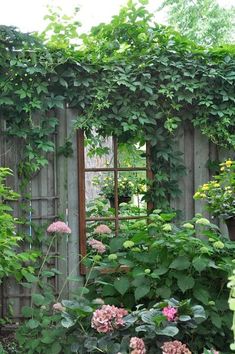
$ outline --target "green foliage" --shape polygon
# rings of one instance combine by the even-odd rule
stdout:
[[[76,22],[51,10],[48,16],[50,22],[48,29],[52,30],[52,37],[45,31],[41,38],[48,43],[48,47],[44,46],[41,39],[21,34],[12,28],[0,27],[1,57],[0,61],[1,73],[0,85],[1,95],[0,104],[1,112],[8,122],[6,134],[18,137],[23,144],[19,169],[20,175],[27,180],[36,173],[47,163],[47,154],[54,151],[53,135],[59,121],[54,117],[48,116],[48,112],[58,108],[63,108],[65,103],[78,109],[78,118],[73,126],[85,129],[88,137],[92,139],[95,131],[101,136],[116,135],[120,142],[141,143],[148,141],[152,147],[153,165],[155,176],[151,192],[146,196],[157,205],[167,208],[169,197],[177,197],[180,193],[176,182],[185,171],[179,154],[173,146],[178,127],[189,121],[216,144],[231,148],[235,145],[234,116],[234,48],[224,48],[214,51],[203,50],[167,27],[160,26],[152,22],[152,17],[143,5],[136,5],[131,0],[109,24],[102,24],[92,29],[90,34],[81,36],[82,44],[77,51],[73,42],[77,29]],[[59,152],[71,156],[71,146],[67,140]]]
[[[44,18],[48,23],[48,24],[44,31],[40,33],[39,38],[46,44],[53,48],[54,47],[63,49],[69,51],[75,49],[75,45],[78,37],[78,29],[81,25],[79,21],[76,19],[79,8],[75,8],[73,14],[70,16],[62,14],[62,9],[59,7],[54,9],[48,6],[48,14]],[[74,39],[75,43],[72,43]]]
[[[7,168],[0,168],[0,284],[3,278],[11,276],[15,277],[17,281],[21,281],[22,279],[26,279],[31,276],[33,276],[34,268],[29,264],[37,258],[38,254],[37,252],[33,252],[26,251],[20,253],[20,245],[22,238],[17,235],[17,228],[16,228],[19,223],[17,219],[13,217],[12,212],[13,210],[8,203],[16,201],[19,197],[19,195],[6,186],[6,178],[13,173]]]
[[[188,38],[194,41],[200,45],[209,46],[221,45],[221,44],[234,42],[234,32],[235,28],[233,19],[235,14],[235,9],[232,5],[229,9],[220,6],[217,1],[211,0],[164,0],[161,9],[164,8],[168,9],[168,19],[170,24],[177,30]]]
[[[161,353],[160,346],[168,339],[180,336],[184,338],[185,333],[189,333],[195,331],[198,325],[205,320],[205,312],[202,306],[193,306],[189,300],[178,301],[172,298],[155,304],[149,309],[140,306],[132,312],[126,312],[122,325],[112,323],[113,329],[109,332],[99,331],[92,324],[92,318],[95,310],[101,308],[97,301],[90,302],[82,296],[78,296],[76,300],[63,300],[57,313],[50,313],[50,307],[46,304],[35,309],[24,308],[23,311],[24,316],[30,318],[20,328],[17,333],[17,338],[20,344],[20,353],[25,353],[29,354],[36,353],[70,353],[74,352],[89,353],[97,353],[102,352],[112,354],[118,350],[125,354],[129,353],[129,348],[130,338],[134,336],[142,337],[148,350],[148,353]],[[177,314],[177,319],[168,321],[162,310],[167,307],[173,308]],[[114,310],[111,306],[110,313]]]
[[[110,199],[114,199],[114,188],[115,190],[114,183],[114,178],[110,176],[106,176],[102,181],[101,183],[100,179],[102,178],[98,177],[93,179],[93,184],[96,185],[100,185],[101,191],[100,189],[100,194],[104,196],[105,198]],[[120,176],[117,181],[118,181],[118,196],[121,197],[132,197],[136,189],[135,187],[136,187],[134,183],[132,183],[136,181],[129,180],[129,178],[122,176]]]
[[[188,335],[184,342],[188,344],[193,353],[201,353],[204,347],[215,348],[224,352],[229,351],[229,345],[231,341],[231,326],[232,320],[227,301],[228,297],[228,290],[226,286],[227,279],[233,269],[234,243],[220,237],[218,228],[207,220],[198,215],[191,222],[185,223],[179,228],[170,223],[175,214],[168,214],[156,212],[150,216],[151,223],[147,225],[145,220],[135,222],[125,230],[123,236],[111,239],[106,246],[107,251],[103,254],[90,276],[88,284],[89,293],[88,297],[93,298],[97,296],[104,299],[105,303],[117,305],[121,303],[128,308],[134,308],[138,303],[151,307],[156,300],[160,301],[167,298],[173,297],[179,300],[184,297],[192,299],[192,303],[198,303],[205,307],[207,320],[200,324],[193,335]],[[93,258],[85,263],[88,267]]]
[[[20,347],[19,353],[30,354],[41,353],[50,354],[48,353],[59,354],[59,353],[70,354],[71,353],[68,339],[64,330],[60,325],[59,327],[60,315],[58,314],[52,314],[49,310],[49,306],[47,301],[45,299],[44,305],[38,306],[31,308],[26,307],[22,309],[22,313],[26,319],[17,332],[16,337]],[[51,304],[51,300],[49,303]]]
[[[195,193],[194,198],[206,200],[207,203],[206,208],[210,211],[212,215],[216,216],[220,216],[226,219],[228,219],[235,216],[235,207],[234,203],[235,197],[235,162],[230,159],[220,164],[220,173],[217,175],[210,181],[199,187],[198,191]]]

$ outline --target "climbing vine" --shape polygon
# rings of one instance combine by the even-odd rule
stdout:
[[[5,133],[18,138],[24,142],[19,172],[24,179],[28,179],[47,163],[46,154],[55,149],[50,137],[59,123],[57,117],[49,114],[53,109],[63,108],[65,104],[78,109],[78,116],[74,128],[84,128],[88,137],[92,129],[102,136],[116,135],[120,141],[149,141],[152,148],[154,177],[153,186],[147,197],[166,208],[169,195],[178,196],[177,180],[184,170],[180,155],[174,148],[174,141],[178,127],[188,121],[200,130],[214,143],[228,148],[235,147],[235,99],[234,95],[235,73],[235,51],[233,46],[206,51],[167,27],[157,25],[144,7],[130,1],[109,24],[102,24],[92,29],[90,34],[79,36],[82,43],[78,49],[75,45],[61,45],[63,33],[60,26],[60,42],[54,34],[45,46],[41,38],[22,34],[15,29],[1,26],[0,31],[0,67],[2,74],[0,80],[1,95],[0,100],[1,116],[6,119],[7,129]],[[54,12],[50,19],[56,23],[57,18]],[[70,30],[74,37],[75,25],[71,25]],[[52,24],[49,28],[56,30],[56,26]]]

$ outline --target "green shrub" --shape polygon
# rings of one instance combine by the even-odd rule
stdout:
[[[91,273],[88,286],[90,298],[99,297],[103,299],[105,303],[117,305],[121,303],[128,308],[133,308],[138,304],[144,304],[148,307],[157,301],[172,297],[179,300],[183,298],[191,298],[192,303],[199,303],[205,307],[207,320],[201,324],[193,334],[188,334],[183,339],[195,353],[202,353],[203,347],[216,348],[224,353],[229,350],[229,343],[231,343],[231,314],[228,308],[228,299],[229,293],[226,285],[228,276],[232,273],[235,244],[222,237],[217,227],[199,215],[190,222],[184,223],[180,228],[170,224],[174,215],[155,212],[150,218],[152,222],[147,225],[145,221],[138,221],[127,229],[122,237],[113,238],[106,247],[107,251],[99,258],[95,253],[89,262],[97,261],[97,265]]]
[[[27,280],[31,278],[34,271],[33,267],[30,266],[28,262],[35,260],[38,254],[37,252],[19,252],[19,248],[22,238],[17,235],[17,231],[16,227],[19,222],[12,214],[12,208],[8,205],[9,201],[16,201],[19,197],[19,195],[6,186],[5,181],[7,176],[11,175],[13,173],[7,168],[0,168],[0,284],[4,276],[14,276],[19,282],[23,277]]]

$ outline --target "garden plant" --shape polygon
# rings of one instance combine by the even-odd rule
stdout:
[[[39,35],[23,34],[13,27],[0,26],[1,73],[0,82],[1,95],[0,100],[1,115],[6,123],[5,137],[19,141],[19,162],[15,173],[20,180],[20,189],[23,195],[22,209],[28,210],[28,187],[31,181],[48,162],[55,149],[53,137],[60,122],[56,114],[57,110],[67,107],[75,108],[77,113],[70,133],[55,152],[68,158],[73,154],[72,138],[77,129],[82,129],[95,146],[99,148],[99,137],[115,136],[120,144],[127,142],[132,145],[148,143],[153,179],[147,182],[148,187],[143,199],[154,206],[143,220],[122,221],[117,238],[113,234],[111,223],[100,224],[95,221],[88,227],[87,254],[80,261],[86,271],[83,285],[79,276],[64,274],[50,263],[52,257],[50,253],[54,246],[63,236],[67,240],[71,231],[67,224],[57,220],[46,228],[30,222],[34,235],[30,240],[30,248],[47,249],[44,255],[41,251],[18,251],[23,239],[29,245],[28,238],[18,235],[19,222],[13,216],[9,201],[14,202],[19,196],[6,187],[5,180],[11,172],[6,168],[0,168],[0,282],[5,277],[13,276],[32,292],[30,305],[22,308],[23,320],[16,333],[17,346],[11,350],[21,354],[67,354],[71,353],[142,354],[217,354],[231,354],[232,330],[234,250],[235,244],[222,235],[218,227],[198,213],[192,220],[179,222],[170,206],[170,200],[180,196],[179,180],[186,172],[181,154],[176,147],[178,129],[188,127],[196,129],[216,145],[233,150],[235,145],[234,68],[234,46],[206,49],[198,46],[170,28],[156,24],[144,5],[147,0],[129,1],[108,24],[102,24],[92,29],[90,33],[79,36],[79,45],[74,42],[77,37],[78,22],[51,10],[47,17],[50,22],[46,31]],[[194,198],[208,199],[208,210],[215,215],[229,218],[234,215],[234,162],[230,159],[221,165],[220,173],[210,182],[202,185]],[[103,197],[88,206],[87,215],[112,216],[113,211]],[[143,208],[124,203],[119,210],[126,215],[143,215]],[[78,285],[66,300],[63,295],[66,282],[74,282]],[[130,198],[135,190],[130,182],[121,180],[120,185]],[[57,292],[51,279],[57,275],[64,275],[64,284]],[[108,183],[102,190],[103,196],[109,199],[114,190]],[[3,344],[0,353],[12,354]],[[231,295],[229,300],[228,278],[230,279]],[[28,220],[24,220],[24,227],[29,225]],[[76,270],[80,264],[73,264]]]

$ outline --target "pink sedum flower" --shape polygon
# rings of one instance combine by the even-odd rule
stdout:
[[[130,341],[130,348],[134,350],[131,351],[131,354],[146,354],[146,350],[144,341],[140,338],[136,337],[132,337]]]
[[[112,232],[110,228],[106,225],[104,224],[100,224],[102,225],[98,225],[95,229],[94,232],[97,234],[110,234]]]
[[[92,247],[92,249],[96,250],[97,252],[101,254],[105,252],[106,251],[106,247],[105,246],[102,242],[95,239],[90,239],[92,240],[88,240],[88,244]]]
[[[91,322],[91,327],[97,330],[97,332],[102,333],[106,333],[111,332],[120,327],[124,326],[124,322],[123,317],[127,315],[128,311],[124,309],[116,307],[113,305],[103,305],[101,308],[96,310],[93,314]]]
[[[55,221],[57,222],[54,222],[48,226],[47,231],[49,233],[54,233],[67,234],[71,234],[71,230],[64,222],[60,221]]]
[[[65,307],[63,307],[61,303],[56,303],[53,305],[53,309],[56,311],[62,312],[65,311]]]
[[[169,306],[168,307],[164,307],[162,311],[162,314],[167,317],[167,320],[172,322],[173,321],[175,320],[177,313],[177,309],[173,307]]]
[[[175,340],[176,341],[165,342],[161,348],[162,348],[162,354],[192,354],[192,352],[187,348],[185,344],[183,344],[179,341]]]

